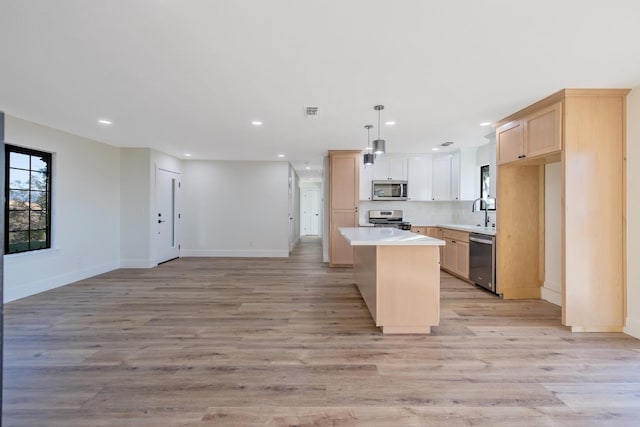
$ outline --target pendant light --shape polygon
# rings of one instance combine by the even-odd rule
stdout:
[[[374,126],[372,125],[364,125],[365,129],[367,129],[367,149],[366,147],[367,152],[364,154],[363,158],[363,162],[365,166],[370,166],[374,164],[375,155],[371,152],[372,149],[370,145],[370,129]]]
[[[373,148],[374,154],[379,155],[384,154],[385,152],[385,140],[381,139],[380,136],[380,111],[384,109],[384,105],[378,105],[374,106],[374,108],[378,113],[378,139],[377,139],[373,141]]]

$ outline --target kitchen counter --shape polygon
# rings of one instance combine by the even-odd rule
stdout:
[[[496,227],[485,227],[472,225],[456,224],[448,224],[426,225],[421,225],[413,224],[414,226],[431,227],[437,227],[451,229],[460,231],[478,233],[492,236],[496,235]]]
[[[432,326],[439,325],[440,301],[440,253],[439,246],[444,245],[444,241],[393,228],[343,227],[338,230],[353,249],[353,266],[354,280],[376,324],[384,334],[429,334]]]
[[[343,237],[353,246],[368,246],[387,245],[410,246],[444,246],[445,242],[441,240],[399,229],[387,227],[343,227],[338,229]]]

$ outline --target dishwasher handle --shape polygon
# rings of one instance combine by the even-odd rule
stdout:
[[[474,236],[470,236],[469,239],[471,241],[478,243],[493,245],[493,240],[489,238],[490,239],[486,239]]]

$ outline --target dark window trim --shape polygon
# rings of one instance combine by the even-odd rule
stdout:
[[[492,195],[484,194],[483,178],[485,173],[485,169],[490,181],[492,178],[491,173],[491,169],[489,164],[480,166],[480,197],[486,202],[483,203],[489,203],[485,200]],[[487,210],[491,211],[496,211],[495,199],[495,195],[490,199],[494,200],[494,201]]]
[[[13,254],[31,252],[51,248],[51,243],[52,229],[51,225],[52,213],[52,179],[53,157],[52,153],[42,151],[8,144],[5,144],[5,204],[4,211],[5,215],[4,226],[5,239],[4,240],[4,254]],[[10,175],[10,153],[17,153],[40,157],[46,159],[48,165],[47,174],[47,184],[46,191],[47,195],[46,236],[46,240],[45,247],[29,249],[19,251],[9,252],[9,219],[10,183],[9,179]],[[13,168],[17,170],[22,168]],[[31,189],[31,183],[29,188]]]

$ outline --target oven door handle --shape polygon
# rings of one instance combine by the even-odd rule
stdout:
[[[493,243],[493,241],[470,236],[469,239],[471,241],[478,243],[492,245]]]

